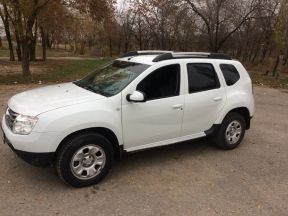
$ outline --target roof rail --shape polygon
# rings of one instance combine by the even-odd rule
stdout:
[[[215,59],[219,59],[232,60],[232,58],[225,54],[221,53],[214,53],[196,52],[174,52],[170,53],[165,53],[160,55],[153,59],[153,62],[157,62],[165,60],[177,59],[186,58],[204,58]]]
[[[132,51],[124,54],[122,57],[129,57],[143,55],[153,55],[169,53],[173,53],[173,51],[156,50],[142,50],[140,51]]]

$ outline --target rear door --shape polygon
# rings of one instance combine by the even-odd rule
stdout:
[[[226,99],[225,89],[223,85],[223,81],[220,77],[220,72],[218,71],[213,63],[203,62],[188,61],[185,67],[187,79],[187,85],[185,97],[184,116],[183,121],[182,132],[182,136],[190,135],[193,134],[202,133],[212,127],[222,109],[223,109]]]

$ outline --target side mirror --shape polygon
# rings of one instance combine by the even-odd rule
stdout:
[[[138,91],[134,91],[132,94],[128,94],[126,97],[127,101],[132,102],[138,103],[142,102],[146,102],[146,97],[144,93]]]

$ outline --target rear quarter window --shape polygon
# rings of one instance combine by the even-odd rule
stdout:
[[[240,80],[240,75],[238,71],[234,65],[230,64],[221,64],[220,67],[226,82],[227,86],[231,86],[238,82],[239,78]]]

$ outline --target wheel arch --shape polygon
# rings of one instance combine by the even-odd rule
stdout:
[[[102,135],[109,140],[112,144],[115,155],[115,159],[119,159],[122,157],[123,151],[123,144],[120,144],[118,139],[115,133],[111,130],[107,128],[103,127],[95,127],[91,128],[88,128],[79,130],[69,134],[61,141],[56,150],[56,157],[58,153],[67,140],[71,139],[76,136],[83,133],[88,132],[94,132]]]
[[[249,109],[246,107],[239,107],[235,108],[231,110],[225,115],[223,119],[230,113],[232,112],[240,114],[242,116],[243,116],[244,119],[246,124],[246,129],[250,129],[250,125],[251,119]]]

